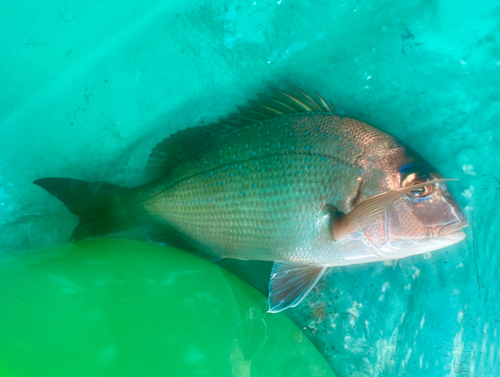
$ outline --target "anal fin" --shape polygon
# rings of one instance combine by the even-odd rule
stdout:
[[[297,306],[308,294],[319,280],[327,267],[290,262],[278,261],[274,263],[269,284],[269,313],[276,313],[284,310],[288,308]]]

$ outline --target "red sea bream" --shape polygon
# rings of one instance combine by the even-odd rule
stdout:
[[[269,287],[269,311],[276,312],[298,305],[317,282],[327,267],[396,259],[445,247],[464,239],[461,229],[468,225],[463,212],[448,189],[445,178],[431,165],[415,152],[391,136],[361,121],[339,114],[317,94],[314,98],[288,83],[289,93],[272,88],[272,96],[259,95],[260,101],[252,101],[238,113],[209,126],[188,128],[171,135],[153,150],[146,170],[151,182],[133,188],[62,178],[44,178],[34,182],[65,203],[69,210],[81,218],[72,239],[100,236],[136,226],[144,226],[155,239],[161,239],[172,245],[199,251],[220,258],[274,261]]]

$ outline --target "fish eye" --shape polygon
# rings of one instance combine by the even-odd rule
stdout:
[[[418,172],[414,172],[408,174],[404,176],[401,185],[403,187],[410,187],[410,186],[426,182],[432,180],[430,176],[424,173]],[[420,199],[430,196],[434,191],[434,185],[428,185],[430,186],[421,187],[414,190],[408,193],[407,195],[412,198],[416,199]]]

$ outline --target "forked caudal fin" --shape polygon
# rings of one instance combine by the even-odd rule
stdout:
[[[62,202],[74,214],[80,216],[80,223],[75,229],[71,238],[73,240],[78,240],[89,237],[101,236],[107,234],[124,230],[134,225],[128,219],[135,217],[130,212],[130,205],[125,200],[129,189],[118,186],[100,182],[90,182],[66,178],[44,178],[32,182],[43,188]]]

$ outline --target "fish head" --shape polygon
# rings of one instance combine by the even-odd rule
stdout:
[[[463,210],[449,190],[446,182],[440,182],[416,189],[395,200],[386,211],[383,217],[376,222],[374,226],[365,228],[363,232],[366,237],[373,245],[377,247],[383,259],[396,259],[440,249],[458,242],[465,238],[465,233],[461,230],[468,225]],[[390,190],[395,190],[426,182],[444,178],[438,171],[415,153],[414,157],[395,160],[387,164],[386,181]]]

